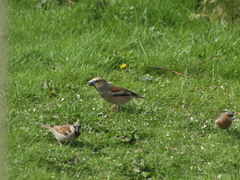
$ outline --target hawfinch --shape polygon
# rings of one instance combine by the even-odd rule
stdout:
[[[88,85],[93,86],[95,87],[98,92],[100,96],[110,103],[117,105],[118,107],[123,104],[127,103],[129,101],[133,98],[144,98],[137,94],[126,89],[119,87],[113,85],[108,82],[102,78],[98,77],[97,77],[95,78],[94,78],[88,82]]]
[[[234,118],[234,116],[232,112],[227,111],[227,112],[222,113],[218,119],[217,118],[215,122],[217,126],[221,129],[227,129],[231,126],[232,122],[232,121]]]
[[[53,133],[55,137],[58,141],[60,145],[62,145],[61,142],[72,141],[78,138],[80,134],[81,127],[80,123],[76,122],[71,125],[67,124],[68,125],[56,126],[50,126],[46,124],[41,124],[40,126],[48,129]]]

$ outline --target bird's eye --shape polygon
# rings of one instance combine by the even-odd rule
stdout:
[[[227,116],[232,117],[235,116],[231,114]]]

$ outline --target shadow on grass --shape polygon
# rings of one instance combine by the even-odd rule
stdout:
[[[90,149],[95,152],[97,152],[106,147],[108,146],[105,144],[93,144],[88,142],[76,141],[68,144],[68,145],[72,147],[77,148],[77,147],[80,148],[85,148]]]
[[[132,114],[140,114],[144,113],[144,109],[142,108],[137,108],[133,106],[123,106],[123,108],[122,106],[118,112],[124,112]]]
[[[237,129],[232,129],[228,131],[229,135],[233,136],[233,138],[238,139],[240,139],[240,131]]]
[[[64,145],[63,143],[63,146],[66,145],[76,148],[78,147],[79,148],[92,148],[94,145],[88,142],[76,141],[72,141],[74,142],[67,143],[67,141]]]

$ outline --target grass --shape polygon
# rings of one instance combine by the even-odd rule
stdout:
[[[215,127],[214,122],[219,112],[226,109],[235,112],[239,112],[240,93],[239,31],[238,19],[230,22],[222,20],[212,22],[207,18],[202,17],[191,19],[190,16],[195,13],[197,3],[193,0],[140,1],[134,0],[123,1],[113,0],[102,1],[90,0],[77,1],[73,6],[64,1],[12,0],[9,4],[9,36],[8,117],[8,169],[9,179],[126,179],[236,179],[240,178],[239,151],[240,128],[238,120],[234,122],[229,132],[220,130]],[[95,89],[86,85],[89,80],[98,75],[117,85],[125,87],[146,97],[126,104],[120,112],[111,112],[109,103],[100,98]],[[64,124],[76,121],[82,121],[83,131],[76,144],[65,144],[62,148],[50,133],[38,125],[42,123],[54,124]],[[180,76],[149,67],[149,65],[166,67],[195,77]],[[118,67],[124,63],[128,64],[124,70]]]

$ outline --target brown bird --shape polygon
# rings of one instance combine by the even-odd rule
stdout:
[[[46,124],[41,124],[40,126],[48,129],[53,133],[55,137],[58,141],[60,145],[62,145],[61,142],[72,141],[78,138],[80,134],[81,127],[80,123],[76,122],[75,121],[72,125],[66,124],[68,125],[56,126],[50,126]]]
[[[123,88],[116,86],[113,85],[102,78],[98,77],[97,77],[95,78],[94,78],[88,82],[88,85],[93,86],[95,87],[98,92],[100,96],[110,103],[117,105],[117,108],[119,108],[119,106],[126,103],[132,99],[133,98],[145,98],[141,96],[140,95]]]
[[[231,126],[232,122],[232,121],[234,118],[234,114],[231,112],[227,111],[227,112],[222,113],[218,119],[217,118],[215,122],[217,126],[221,129],[227,129]]]

